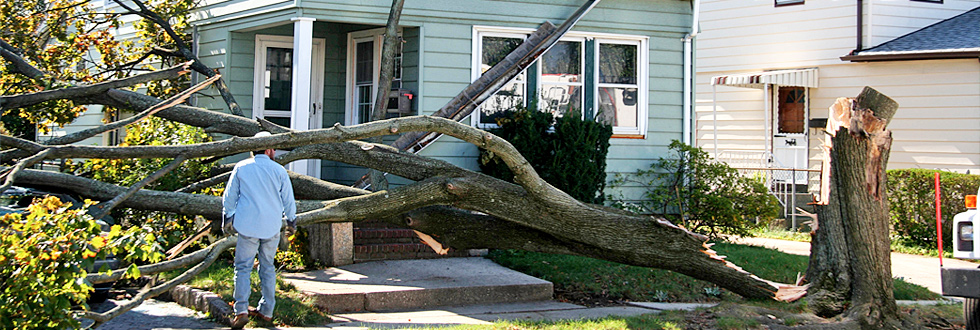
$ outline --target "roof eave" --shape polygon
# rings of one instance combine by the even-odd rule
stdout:
[[[944,52],[900,53],[902,54],[890,54],[848,55],[840,57],[841,61],[860,62],[893,61],[920,60],[955,59],[972,58],[980,58],[980,50],[970,50],[968,51]]]

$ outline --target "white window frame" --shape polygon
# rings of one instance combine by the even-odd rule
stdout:
[[[494,37],[526,39],[533,30],[526,29],[512,28],[482,27],[474,26],[473,31],[472,49],[471,82],[475,81],[483,74],[482,69],[482,42],[484,37]],[[497,128],[499,126],[495,124],[484,124],[479,121],[482,114],[482,109],[476,108],[470,116],[471,118],[471,125],[483,129]],[[520,74],[525,74],[524,85],[526,91],[528,82],[526,70]],[[527,95],[525,92],[525,96],[522,101],[522,106],[527,106]]]
[[[601,56],[599,52],[601,44],[614,44],[637,45],[637,114],[637,127],[625,126],[613,126],[613,135],[646,136],[648,121],[649,121],[648,110],[649,105],[648,98],[649,92],[648,85],[649,77],[648,73],[649,63],[649,49],[647,43],[647,38],[634,39],[630,38],[614,38],[608,37],[595,38],[595,44],[593,70],[594,77],[593,104],[594,111],[599,111],[599,104],[600,100],[598,92],[600,86],[599,77],[599,64]],[[612,84],[606,83],[600,85],[610,87],[633,87],[632,85],[620,84]]]
[[[537,90],[537,98],[539,109],[543,101],[543,96],[545,92],[542,88],[542,84],[569,86],[575,86],[583,89],[580,93],[579,100],[580,107],[578,110],[580,115],[584,115],[586,106],[585,101],[585,79],[590,79],[586,75],[586,59],[585,55],[587,51],[586,37],[568,37],[566,36],[559,40],[560,41],[579,42],[581,47],[579,57],[580,69],[580,75],[582,79],[578,82],[573,83],[567,82],[549,82],[545,83],[542,78],[543,72],[543,65],[537,65],[537,77],[536,82],[538,86],[534,86]]]
[[[588,44],[583,42],[582,58],[583,64],[583,77],[585,73],[585,65],[592,65],[593,75],[585,79],[592,79],[593,110],[598,111],[598,101],[599,48],[600,43],[638,44],[637,65],[638,82],[637,101],[637,127],[613,127],[613,136],[638,137],[646,137],[649,120],[649,46],[649,36],[570,31],[560,40],[585,40],[594,39],[594,58],[592,63],[585,64],[585,48]],[[491,26],[474,26],[472,30],[472,52],[471,81],[475,81],[482,74],[480,66],[482,59],[482,37],[487,36],[510,37],[520,37],[524,38],[533,33],[534,29]],[[484,129],[497,127],[493,124],[480,124],[480,110],[476,109],[471,116],[471,124],[476,127]],[[539,64],[536,82],[536,89],[541,85]],[[586,107],[584,103],[586,97],[583,92],[583,112]],[[583,89],[586,83],[582,81]],[[540,98],[540,91],[536,97]],[[528,100],[525,98],[525,107]],[[527,85],[528,79],[524,79]]]
[[[347,59],[345,103],[345,125],[352,125],[361,124],[357,114],[356,81],[356,77],[354,73],[356,69],[356,43],[364,41],[368,39],[373,39],[374,47],[373,46],[372,82],[371,86],[372,94],[370,98],[372,110],[377,95],[377,91],[381,67],[381,60],[384,38],[385,28],[376,28],[374,29],[356,31],[348,33],[347,42]],[[400,82],[404,78],[400,76],[393,80],[393,86],[396,80]],[[402,31],[399,27],[398,36],[404,35]],[[401,74],[405,73],[398,69]]]

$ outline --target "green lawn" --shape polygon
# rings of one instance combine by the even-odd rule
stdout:
[[[711,283],[694,279],[684,275],[662,270],[630,266],[590,258],[519,251],[499,250],[490,252],[489,258],[506,267],[550,281],[554,284],[559,297],[575,302],[583,297],[593,297],[592,301],[649,301],[682,302],[739,301],[740,297]],[[798,277],[806,271],[808,256],[789,254],[763,247],[718,243],[712,247],[720,255],[727,256],[727,260],[762,278],[783,283],[794,283]],[[898,300],[938,299],[939,295],[931,292],[921,286],[905,282],[901,279],[895,279],[895,295]]]

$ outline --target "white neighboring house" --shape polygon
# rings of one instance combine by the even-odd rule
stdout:
[[[698,146],[735,166],[763,166],[812,170],[808,178],[800,173],[795,182],[800,185],[808,181],[812,190],[818,183],[823,152],[820,147],[827,110],[836,98],[857,96],[864,86],[871,86],[900,103],[899,111],[889,125],[894,137],[888,169],[923,168],[980,173],[980,7],[980,0],[859,0],[855,1],[797,0],[703,0],[701,8],[701,31],[697,40],[695,139]]]

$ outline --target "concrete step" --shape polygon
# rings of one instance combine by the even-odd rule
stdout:
[[[365,311],[386,311],[413,310],[441,306],[457,306],[550,300],[553,294],[552,283],[502,267],[484,257],[411,260],[392,260],[368,262],[302,273],[281,274],[284,280],[305,294],[313,297],[316,304],[330,313]]]

